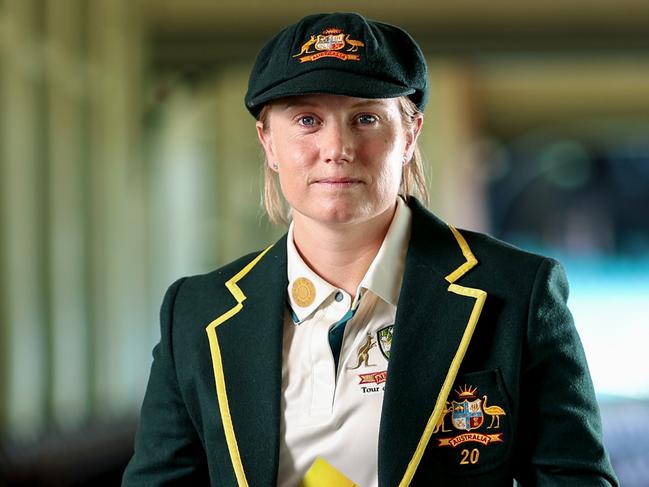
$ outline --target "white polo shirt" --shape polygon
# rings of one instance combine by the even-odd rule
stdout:
[[[279,487],[293,487],[298,485],[316,458],[321,457],[358,485],[368,487],[377,486],[378,431],[393,329],[410,233],[411,211],[399,197],[397,209],[383,243],[358,288],[354,302],[349,294],[325,281],[306,265],[295,248],[292,223],[289,228],[287,244],[290,309],[286,312],[283,347],[281,440],[278,482]],[[345,328],[337,373],[328,339],[328,329],[355,308],[355,313]],[[291,293],[295,285],[300,288],[295,296]]]

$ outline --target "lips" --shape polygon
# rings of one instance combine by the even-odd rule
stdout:
[[[317,184],[322,184],[336,186],[347,186],[362,183],[362,179],[351,177],[328,177],[324,178],[320,178],[312,181]]]

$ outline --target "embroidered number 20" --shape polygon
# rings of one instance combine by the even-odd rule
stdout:
[[[478,449],[476,448],[469,450],[464,448],[461,452],[462,457],[460,463],[462,465],[476,464],[478,462],[480,453]]]

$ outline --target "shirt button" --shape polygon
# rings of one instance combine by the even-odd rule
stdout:
[[[335,295],[335,300],[338,302],[342,301],[344,297],[342,292],[338,291]]]

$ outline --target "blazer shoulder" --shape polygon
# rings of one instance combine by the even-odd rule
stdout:
[[[455,227],[430,212],[414,199],[410,202],[413,218],[413,222],[410,247],[417,263],[433,254],[435,262],[441,262],[440,271],[442,276],[446,276],[449,268],[454,268],[474,257],[477,263],[463,279],[486,281],[496,279],[505,283],[510,282],[523,283],[533,281],[537,272],[542,268],[544,263],[556,266],[557,262],[540,254],[528,251],[484,233]],[[458,237],[452,230],[459,232]]]
[[[447,246],[457,249],[457,242],[451,232],[451,227],[455,228],[465,240],[471,252],[480,264],[490,261],[501,263],[510,261],[516,265],[539,266],[546,260],[557,262],[553,259],[540,254],[526,250],[494,237],[489,234],[457,227],[452,224],[441,219],[425,207],[417,200],[411,197],[409,203],[413,218],[413,234],[410,239],[415,236],[415,229],[417,236],[417,243],[426,248],[430,246],[434,247],[436,252],[444,253]]]
[[[517,265],[523,263],[540,265],[544,262],[559,263],[554,258],[535,252],[527,250],[484,233],[463,229],[458,229],[465,239],[478,260],[480,261],[480,256],[484,260],[492,259],[500,262],[504,260],[510,260]]]
[[[168,289],[163,300],[163,310],[172,308],[174,317],[181,318],[177,322],[205,323],[210,321],[220,314],[236,304],[236,299],[225,284],[264,251],[257,251],[242,256],[210,272],[183,277],[174,282]]]
[[[481,284],[485,282],[496,283],[504,289],[511,288],[520,293],[526,288],[531,292],[539,280],[562,282],[566,280],[565,271],[561,263],[554,258],[526,250],[483,233],[473,231],[459,230],[464,237],[467,243],[478,262],[475,273],[471,273]]]
[[[226,296],[231,297],[231,293],[227,290],[226,283],[264,251],[260,250],[242,256],[220,267],[209,272],[194,275],[182,278],[182,287],[179,291],[180,296],[184,299],[189,297],[195,299],[208,295],[212,298],[220,296]]]

